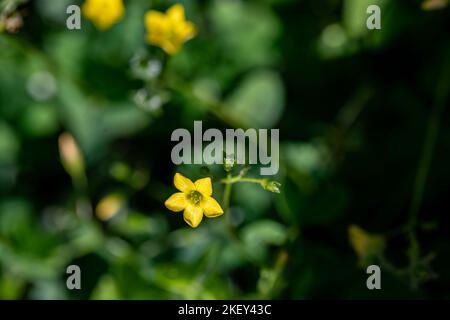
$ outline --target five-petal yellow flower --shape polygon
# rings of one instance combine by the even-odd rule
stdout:
[[[83,4],[82,9],[83,15],[85,16],[94,23],[96,27],[102,30],[105,30],[109,28],[123,17],[125,10],[122,0],[88,0]]]
[[[151,10],[146,13],[145,18],[145,23],[147,31],[147,41],[151,44],[155,45],[161,48],[167,53],[172,55],[178,52],[183,43],[194,37],[196,34],[196,26],[191,22],[185,20],[185,14],[183,5],[179,4],[175,4],[168,9],[165,14],[157,11]]]
[[[223,214],[223,210],[217,201],[212,196],[212,185],[210,177],[200,179],[193,182],[189,179],[178,173],[176,173],[174,177],[174,185],[180,192],[174,194],[165,201],[165,206],[170,210],[176,212],[184,211],[183,216],[186,223],[195,228],[201,223],[204,214],[205,215],[210,218],[219,216]]]

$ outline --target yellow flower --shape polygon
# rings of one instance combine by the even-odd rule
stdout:
[[[85,16],[95,24],[98,29],[104,30],[108,29],[113,24],[120,20],[123,17],[125,10],[122,0],[88,0],[83,4],[82,9],[83,15]]]
[[[165,14],[157,11],[151,10],[145,14],[145,23],[147,31],[147,41],[151,44],[158,46],[171,55],[177,53],[181,47],[183,43],[194,37],[196,34],[196,28],[193,23],[185,20],[184,6],[180,4],[175,4],[167,10]]]
[[[170,210],[176,212],[184,211],[183,216],[186,223],[195,228],[199,225],[203,218],[203,214],[210,218],[219,216],[223,214],[223,210],[217,201],[212,196],[212,186],[210,177],[197,180],[194,182],[180,174],[176,173],[174,177],[174,185],[180,192],[174,194],[165,201],[165,206]]]
[[[113,193],[108,195],[100,200],[95,209],[96,216],[101,220],[104,221],[108,220],[115,216],[124,206],[123,196],[117,193]]]
[[[444,7],[448,6],[449,2],[448,0],[427,0],[423,2],[422,2],[421,6],[422,10],[436,10],[446,8]]]
[[[385,241],[383,237],[379,235],[371,234],[356,225],[350,225],[348,229],[349,239],[350,243],[357,255],[359,259],[359,263],[362,265],[369,259],[375,256],[379,253],[383,251],[385,245]]]

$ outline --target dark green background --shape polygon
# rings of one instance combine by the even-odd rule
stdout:
[[[87,298],[123,299],[222,298],[354,299],[369,298],[449,298],[450,274],[449,208],[450,140],[448,101],[450,66],[450,8],[424,12],[419,1],[338,0],[184,1],[188,19],[196,23],[199,33],[175,57],[167,57],[160,49],[145,44],[144,14],[148,9],[166,10],[173,1],[125,1],[126,17],[104,33],[83,18],[81,31],[65,29],[65,9],[69,1],[28,1],[18,7],[25,24],[16,34],[0,33],[0,299]],[[182,172],[193,180],[210,174],[216,183],[225,174],[220,167],[207,168],[191,165],[176,167],[170,160],[172,130],[182,127],[192,129],[194,120],[203,120],[203,126],[223,129],[235,127],[280,128],[281,169],[276,179],[282,183],[281,194],[273,194],[253,185],[240,184],[233,188],[230,214],[240,241],[233,241],[224,230],[224,217],[204,220],[198,229],[190,229],[179,214],[170,213],[162,203],[175,189],[172,184],[174,172]],[[369,291],[366,287],[366,274],[350,244],[347,227],[352,224],[386,237],[385,257],[393,266],[414,272],[401,277],[382,267],[382,291]],[[88,190],[77,189],[59,161],[58,135],[66,130],[75,136],[86,160]],[[109,192],[121,192],[126,197],[126,209],[108,222],[100,222],[95,216],[81,219],[76,210],[87,211]],[[420,246],[420,257],[434,252],[436,259],[415,269],[408,260],[409,236],[405,233],[414,199],[418,201],[419,222],[414,230]],[[37,101],[26,88],[31,75],[41,70],[53,74],[57,92],[46,101]],[[143,82],[129,64],[137,52],[164,64],[162,74],[155,80]],[[147,86],[151,96],[166,97],[166,103],[154,111],[145,110],[132,100],[133,92]],[[82,291],[67,291],[65,268],[72,263],[82,268]],[[382,11],[382,30],[366,29],[367,5],[380,4]],[[117,161],[127,165],[131,173],[122,180],[110,173]],[[223,186],[214,183],[214,197],[221,201]],[[430,275],[438,276],[413,288],[411,284]],[[424,183],[416,183],[420,168],[426,172]],[[251,168],[248,175],[257,176],[259,169]],[[284,255],[285,263],[276,263]]]

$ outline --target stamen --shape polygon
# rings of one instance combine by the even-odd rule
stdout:
[[[192,203],[196,205],[198,205],[200,202],[202,198],[202,197],[201,193],[195,190],[194,190],[190,192],[189,198]]]

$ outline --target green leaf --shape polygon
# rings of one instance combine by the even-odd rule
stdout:
[[[27,134],[38,137],[43,136],[47,136],[54,133],[58,130],[58,116],[55,108],[53,105],[39,104],[32,104],[25,110],[22,116],[21,120],[21,124],[23,129]]]
[[[0,299],[5,300],[9,300],[20,299],[22,295],[25,288],[26,283],[22,278],[17,276],[16,274],[4,272],[0,277]]]
[[[149,235],[158,235],[166,233],[167,228],[165,220],[161,219],[158,217],[149,217],[137,212],[130,212],[114,220],[111,221],[111,228],[120,233],[124,235],[130,236]]]
[[[19,139],[14,131],[7,123],[0,120],[0,163],[9,163],[14,162],[17,156],[20,149],[20,143]]]
[[[246,250],[255,260],[262,261],[267,255],[267,247],[270,245],[274,245],[278,246],[283,244],[286,241],[288,234],[286,227],[272,220],[259,220],[243,228],[241,232],[242,238],[245,244]]]
[[[12,198],[4,200],[0,203],[0,234],[8,238],[15,237],[19,237],[24,235],[28,233],[32,224],[32,208],[30,203],[26,200],[18,198]]]
[[[226,102],[228,108],[224,111],[232,116],[248,127],[267,128],[273,127],[278,121],[281,116],[284,106],[284,102],[285,98],[283,84],[281,79],[277,73],[269,70],[259,70],[251,73],[246,77],[231,95]]]
[[[240,69],[263,65],[267,65],[273,63],[277,57],[274,43],[280,32],[280,23],[277,17],[269,8],[258,5],[254,3],[249,3],[241,1],[214,1],[210,13],[214,28],[216,32],[215,37],[223,47],[222,52]]]
[[[120,295],[118,287],[114,278],[109,275],[105,275],[100,278],[100,279],[93,291],[90,298],[94,300],[115,300],[120,299]]]
[[[257,184],[249,184],[246,183],[242,184],[235,184],[234,186],[233,197],[234,201],[244,208],[246,209],[246,218],[249,220],[263,216],[267,210],[270,206],[271,202],[271,198],[268,194],[268,192],[261,188],[261,186]]]

